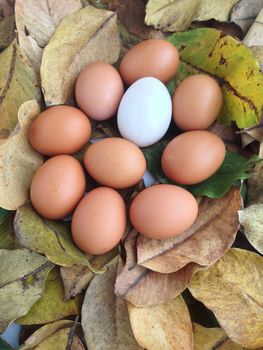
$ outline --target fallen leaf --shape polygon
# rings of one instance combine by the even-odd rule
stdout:
[[[6,210],[2,208],[0,208],[0,225],[4,222],[7,217],[11,214],[11,212]]]
[[[227,126],[216,122],[209,127],[208,130],[209,131],[215,134],[221,138],[224,142],[227,150],[234,153],[239,153],[241,149],[240,142],[240,136],[232,125],[231,126]]]
[[[263,163],[261,160],[254,168],[250,178],[248,181],[248,191],[247,195],[248,197],[247,202],[249,205],[256,204],[262,204],[263,202]]]
[[[15,0],[1,0],[2,4],[3,17],[7,17],[12,15],[14,14],[14,10]]]
[[[193,277],[189,285],[189,289],[193,296],[202,303],[214,313],[220,325],[225,331],[230,339],[243,347],[256,348],[263,346],[263,276],[263,258],[257,254],[244,250],[235,248],[230,250],[225,256],[214,265],[206,270],[198,271]]]
[[[244,35],[241,29],[238,25],[233,22],[223,22],[216,20],[214,18],[204,21],[193,21],[191,24],[191,28],[214,28],[219,30],[223,32],[221,33],[225,35],[230,35],[235,38],[242,40],[244,36]]]
[[[187,30],[193,20],[206,20],[214,18],[220,21],[227,21],[229,17],[231,9],[238,0],[214,0],[213,3],[205,0],[188,0],[184,1],[170,0],[149,0],[146,7],[146,14],[145,21],[147,25],[153,25],[156,29],[160,29],[167,32],[182,31]]]
[[[263,70],[263,46],[251,46],[250,49],[253,53],[254,57],[256,58],[259,63],[261,70],[262,72]]]
[[[1,338],[0,339],[0,349],[3,350],[12,350],[13,348],[6,342]]]
[[[192,325],[188,309],[182,296],[179,296],[164,304],[138,308],[128,303],[128,307],[129,315],[133,332],[136,339],[143,349],[158,350],[162,349],[169,350],[194,350],[194,346]]]
[[[55,321],[71,315],[75,315],[79,313],[81,308],[82,298],[78,296],[75,298],[65,302],[64,296],[64,292],[63,285],[59,272],[59,268],[55,268],[49,273],[47,277],[46,282],[44,293],[41,299],[37,301],[26,315],[19,319],[15,322],[25,325],[38,324],[43,324]]]
[[[74,326],[74,321],[68,320],[60,320],[43,326],[36,331],[21,345],[20,350],[28,350],[33,349],[38,345],[44,340],[50,336],[56,333],[58,330],[71,327]]]
[[[149,306],[157,304],[165,303],[179,295],[184,290],[185,290],[193,274],[202,267],[195,264],[189,264],[180,270],[174,273],[165,274],[152,271],[142,266],[137,265],[136,244],[138,234],[134,229],[126,236],[124,244],[126,255],[126,262],[116,279],[115,288],[115,294],[125,299],[137,307]]]
[[[43,50],[48,43],[56,28],[64,17],[81,9],[82,5],[80,0],[62,0],[58,1],[54,0],[44,1],[24,0],[16,0],[15,7],[16,23],[19,45],[26,54],[33,66],[35,70],[39,73]]]
[[[116,14],[109,11],[98,9],[88,6],[64,18],[55,31],[49,43],[44,50],[41,65],[41,75],[42,87],[45,99],[46,105],[63,104],[72,96],[75,82],[81,70],[89,63],[96,61],[104,61],[110,63],[114,63],[118,60],[120,49],[120,44],[116,21]]]
[[[21,247],[16,238],[13,226],[14,216],[13,214],[9,214],[0,224],[0,249],[16,249]]]
[[[226,334],[223,329],[219,328],[207,328],[200,325],[196,323],[193,323],[194,339],[194,345],[195,343],[194,349],[197,350],[243,350],[243,348],[237,344],[231,341]]]
[[[263,0],[239,0],[233,7],[231,11],[231,21],[235,22],[242,30],[244,34],[246,34],[256,18],[263,6],[262,1]]]
[[[41,342],[38,346],[33,349],[38,350],[54,350],[52,349],[60,350],[64,350],[68,348],[72,350],[85,350],[85,348],[82,343],[78,337],[74,335],[72,339],[72,341],[70,337],[70,330],[69,328],[65,328],[59,330],[55,333]],[[69,348],[69,344],[71,344]]]
[[[46,258],[34,252],[24,249],[10,250],[0,249],[0,320],[0,333],[4,331],[9,324],[18,318],[26,314],[35,302],[37,302],[41,297],[43,293],[46,277],[49,271],[53,268],[53,264],[49,262]]]
[[[207,266],[213,264],[225,254],[230,248],[234,241],[239,227],[238,212],[242,205],[242,199],[239,189],[233,188],[227,195],[219,199],[202,198],[199,207],[198,217],[192,226],[181,234],[173,238],[158,240],[151,239],[140,235],[137,241],[137,248],[138,264],[158,272],[165,273],[175,272],[179,270],[190,263],[195,263],[202,266]]]
[[[142,349],[137,343],[133,335],[129,319],[126,302],[121,298],[114,296],[114,284],[117,272],[117,268],[118,258],[116,257],[107,266],[107,272],[102,275],[95,276],[90,283],[86,293],[82,308],[82,326],[87,346],[89,350],[103,350],[107,349],[111,350],[137,350]]]
[[[181,63],[174,79],[168,85],[171,94],[179,82],[188,76],[199,73],[207,74],[218,80],[219,84],[221,85],[224,99],[223,107],[217,121],[223,124],[230,125],[232,121],[236,123],[239,128],[245,128],[257,125],[262,115],[263,95],[263,78],[262,74],[259,70],[259,65],[252,53],[246,46],[230,36],[224,36],[219,30],[202,28],[182,33],[176,33],[167,39],[179,49]]]
[[[86,266],[96,273],[100,272],[89,263],[88,257],[76,247],[71,237],[70,222],[56,221],[47,220],[39,216],[29,204],[26,204],[18,209],[15,216],[14,225],[17,238],[20,244],[25,247],[35,251],[46,255],[49,260],[58,265],[65,266],[71,266],[75,264],[81,264]]]
[[[252,46],[263,46],[262,30],[263,28],[263,8],[262,8],[255,20],[253,24],[249,30],[243,41],[244,44],[249,47]]]
[[[60,272],[64,287],[65,295],[65,299],[68,300],[73,297],[74,297],[82,292],[82,290],[86,289],[89,283],[94,276],[90,269],[82,265],[74,265],[70,267],[61,267]],[[95,269],[100,270],[108,263],[118,254],[118,250],[115,249],[103,255],[95,256],[91,257],[90,262]]]
[[[4,49],[12,42],[15,37],[15,20],[14,15],[7,17],[0,21],[0,50]]]
[[[24,103],[19,110],[18,116],[19,122],[18,126],[12,134],[4,143],[0,145],[0,207],[10,210],[15,210],[20,206],[24,204],[28,197],[32,178],[34,174],[43,161],[42,155],[35,151],[29,143],[27,135],[29,127],[33,119],[38,115],[40,110],[38,103],[34,100]]]
[[[22,50],[18,46],[14,40],[0,55],[0,113],[1,117],[0,124],[0,140],[7,138],[16,126],[18,119],[18,114],[20,106],[25,102],[32,99],[39,98],[39,89],[37,85],[35,72],[29,64]]]

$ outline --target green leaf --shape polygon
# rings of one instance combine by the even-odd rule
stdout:
[[[247,159],[240,155],[227,151],[223,164],[215,174],[206,180],[198,184],[192,185],[184,185],[178,184],[168,179],[163,172],[161,166],[161,157],[164,149],[169,141],[162,141],[152,146],[144,149],[143,150],[146,159],[148,168],[160,183],[168,183],[177,185],[186,189],[196,196],[206,196],[212,198],[218,198],[224,196],[237,181],[249,178],[249,172],[259,159],[257,156]]]
[[[179,49],[181,63],[177,72],[174,78],[168,85],[168,89],[172,94],[180,81],[191,75],[199,73],[209,74],[218,81],[222,88],[224,100],[223,107],[218,119],[222,123],[228,125],[233,121],[241,128],[250,127],[257,124],[262,116],[263,96],[263,76],[259,68],[259,64],[253,56],[252,51],[244,45],[230,36],[224,35],[219,30],[203,28],[186,32],[176,33],[167,39]]]
[[[9,350],[13,349],[9,344],[2,339],[0,337],[0,350]]]
[[[8,211],[2,208],[0,208],[0,225],[3,223],[6,218],[10,213],[10,211]]]

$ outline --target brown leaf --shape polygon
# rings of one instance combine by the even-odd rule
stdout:
[[[3,49],[4,49],[12,42],[15,37],[15,20],[14,15],[7,17],[0,21],[0,50]]]
[[[133,332],[136,339],[141,346],[146,349],[157,350],[163,349],[168,350],[194,350],[193,334],[192,325],[188,309],[182,296],[177,297],[164,304],[138,308],[128,303],[128,307],[129,315]]]
[[[232,152],[239,152],[241,148],[240,143],[240,137],[236,132],[233,126],[229,126],[221,124],[216,122],[217,123],[212,124],[208,129],[211,133],[212,132],[221,138],[222,138],[226,146],[226,148]]]
[[[126,262],[121,272],[117,277],[115,285],[115,292],[117,295],[122,297],[134,305],[140,307],[164,303],[179,295],[187,286],[193,274],[202,267],[195,264],[189,264],[182,269],[174,273],[165,274],[152,271],[136,264],[136,241],[138,234],[134,229],[127,236],[124,244],[126,252]]]
[[[2,2],[2,7],[3,17],[8,17],[14,14],[14,10],[15,0],[4,0],[0,1]]]
[[[58,0],[60,1],[52,0],[45,1],[23,0],[16,0],[15,8],[17,32],[19,44],[26,54],[33,66],[35,70],[39,73],[40,66],[43,50],[48,43],[56,28],[64,17],[82,8],[81,0]]]
[[[223,32],[221,33],[225,35],[230,35],[237,39],[242,40],[244,36],[242,30],[236,23],[232,22],[222,22],[213,18],[205,21],[193,21],[191,25],[192,28],[214,28],[219,30]]]
[[[249,180],[248,181],[247,203],[248,205],[257,204],[262,204],[263,202],[263,162],[259,162],[255,167],[251,176]]]
[[[116,21],[116,14],[109,11],[98,9],[88,6],[64,18],[57,28],[49,43],[44,49],[41,66],[41,79],[46,105],[63,104],[73,96],[74,85],[79,74],[84,67],[89,63],[96,61],[104,61],[110,63],[115,63],[118,59],[120,51],[120,44]]]
[[[162,240],[153,240],[140,235],[137,241],[138,264],[157,272],[165,273],[169,273],[177,271],[190,263],[195,263],[203,266],[207,266],[212,264],[222,257],[231,246],[234,240],[239,227],[238,212],[242,205],[242,198],[238,188],[232,188],[228,194],[223,197],[216,199],[212,199],[205,197],[200,202],[198,216],[194,224],[187,230],[180,235],[173,238]]]
[[[239,0],[233,7],[231,13],[231,21],[235,22],[242,30],[244,34],[246,34],[253,23],[258,14],[262,8],[263,4],[262,5],[262,0]]]

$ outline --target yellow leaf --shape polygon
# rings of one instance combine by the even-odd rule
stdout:
[[[194,348],[192,325],[188,309],[181,295],[167,303],[163,304],[146,307],[138,308],[128,303],[128,307],[129,315],[133,332],[136,339],[143,349],[159,350],[161,349],[170,350],[193,350]]]
[[[55,350],[53,349],[59,350],[63,350],[67,349],[69,343],[70,335],[70,330],[69,328],[65,328],[59,330],[55,333],[46,339],[34,348],[36,350]],[[77,336],[73,336],[72,343],[70,347],[70,350],[85,350],[85,349],[79,338]]]
[[[23,317],[17,320],[17,322],[24,325],[37,324],[42,324],[52,322],[63,318],[72,315],[79,314],[82,300],[80,296],[65,302],[64,293],[63,284],[59,273],[59,269],[55,268],[49,273],[46,281],[45,290],[42,298],[37,302],[33,306],[27,314]]]
[[[26,314],[35,302],[41,298],[44,288],[46,276],[50,270],[55,266],[44,257],[34,252],[24,249],[11,250],[0,249],[0,333],[13,321]]]
[[[18,110],[23,103],[27,101],[35,98],[39,99],[39,89],[37,85],[35,72],[29,64],[22,50],[18,46],[15,41],[7,47],[0,55],[0,113],[1,117],[0,122],[0,140],[8,137],[15,127],[17,122]]]
[[[244,347],[255,349],[263,345],[263,257],[249,251],[233,248],[219,261],[208,269],[197,272],[193,277],[189,285],[189,289],[193,296],[202,303],[214,313],[219,323],[230,339]]]
[[[186,0],[182,1],[178,0],[149,0],[146,7],[146,15],[145,20],[147,25],[153,25],[155,28],[170,32],[177,31],[183,31],[187,29],[193,20],[202,20],[202,21],[214,18],[220,21],[227,21],[231,10],[233,6],[238,0],[215,0],[212,2],[208,0]]]
[[[10,210],[15,210],[20,206],[24,204],[28,197],[32,178],[34,174],[43,161],[43,157],[31,147],[28,141],[28,130],[31,122],[40,112],[39,106],[35,99],[24,103],[19,110],[18,115],[19,123],[17,127],[10,137],[2,144],[0,146],[0,207]]]
[[[19,45],[25,53],[32,64],[35,70],[39,73],[43,49],[48,43],[56,28],[62,19],[66,16],[82,8],[81,0],[51,0],[45,1],[23,0],[16,0],[15,7],[16,23]]]
[[[94,8],[89,6],[64,18],[56,30],[49,43],[44,50],[41,66],[41,78],[43,91],[45,99],[47,105],[62,104],[66,102],[73,94],[74,85],[79,74],[84,67],[89,63],[96,61],[103,61],[111,63],[115,63],[118,59],[120,50],[120,44],[116,21],[116,14],[112,12]]]

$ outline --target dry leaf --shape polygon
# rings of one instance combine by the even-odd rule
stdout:
[[[15,0],[1,0],[2,6],[3,17],[7,17],[12,15],[14,14],[14,10]]]
[[[202,267],[195,264],[189,264],[182,269],[174,273],[165,274],[154,272],[141,266],[137,265],[136,258],[136,241],[138,234],[134,229],[126,236],[124,245],[126,252],[126,262],[120,273],[117,277],[115,285],[115,293],[128,301],[134,305],[140,307],[164,303],[179,295],[187,286],[193,274]]]
[[[231,13],[231,21],[235,22],[242,30],[244,34],[246,34],[256,18],[263,6],[263,4],[262,0],[239,0],[233,7]]]
[[[262,34],[263,26],[263,7],[262,9],[256,18],[255,21],[248,32],[243,41],[244,44],[249,47],[252,46],[263,46],[263,38]]]
[[[240,137],[236,132],[235,128],[231,125],[231,126],[224,125],[217,122],[213,124],[207,129],[211,132],[212,132],[221,138],[224,142],[226,146],[226,147],[229,151],[239,153],[241,149],[240,142]]]
[[[4,218],[2,222],[0,224],[0,249],[10,249],[10,250],[19,248],[21,247],[16,238],[15,235],[13,224],[14,220],[14,216],[13,214],[9,214],[8,216]]]
[[[179,296],[164,304],[139,308],[128,303],[128,308],[132,329],[135,337],[139,344],[145,349],[158,350],[162,349],[169,350],[194,350],[194,346],[192,325],[188,309],[182,296]]]
[[[204,266],[210,265],[216,262],[231,246],[234,240],[239,227],[238,212],[242,205],[242,198],[238,188],[233,188],[230,192],[222,198],[214,199],[203,197],[199,205],[199,211],[198,216],[194,224],[187,230],[176,237],[163,240],[155,240],[147,238],[141,235],[138,239],[137,246],[138,264],[158,272],[165,273],[169,273],[177,271],[192,262]]]
[[[64,350],[69,348],[71,350],[85,350],[85,348],[78,337],[74,335],[73,336],[71,341],[71,331],[69,328],[65,328],[59,330],[55,333],[41,342],[38,346],[33,349],[38,350]],[[68,347],[70,343],[71,343],[70,347]]]
[[[24,204],[28,197],[32,178],[34,174],[43,161],[43,157],[30,146],[27,136],[29,127],[32,121],[39,113],[40,109],[35,99],[24,103],[19,110],[18,115],[19,124],[16,129],[8,139],[4,143],[0,145],[0,207],[10,210],[15,210],[20,206]]]
[[[194,339],[194,345],[195,343],[194,349],[197,350],[243,350],[243,348],[237,344],[236,344],[229,339],[223,329],[219,328],[206,328],[196,323],[193,323]]]
[[[49,271],[53,268],[53,264],[49,262],[46,258],[34,252],[24,249],[11,250],[0,249],[0,329],[0,333],[13,321],[26,314],[35,302],[40,299],[43,293],[46,277]]]
[[[0,20],[0,50],[3,49],[5,49],[12,41],[15,37],[15,20],[14,15],[7,17],[2,20]]]
[[[35,70],[39,73],[43,50],[48,43],[60,21],[66,16],[82,8],[81,0],[62,0],[58,1],[54,0],[41,0],[37,1],[31,0],[16,0],[15,7],[16,23],[19,45],[27,55]]]
[[[146,14],[145,21],[147,25],[153,25],[156,29],[160,29],[167,32],[182,31],[187,30],[193,20],[206,20],[214,18],[220,21],[227,21],[231,10],[233,6],[238,0],[214,0],[213,2],[206,0],[187,0],[183,1],[173,0],[149,0],[146,7]]]
[[[66,301],[73,297],[81,293],[83,289],[86,289],[89,283],[94,276],[90,269],[82,265],[74,265],[70,267],[61,267],[60,272],[64,287]],[[92,266],[98,270],[100,270],[115,257],[118,253],[117,248],[107,253],[102,255],[96,256],[91,257],[89,261],[92,265]]]
[[[0,113],[1,117],[0,122],[0,140],[8,137],[15,127],[17,123],[19,109],[22,104],[27,101],[35,98],[39,99],[39,89],[37,85],[35,72],[29,64],[23,52],[14,41],[14,42],[7,47],[0,55]]]
[[[89,63],[96,61],[102,61],[114,63],[118,60],[120,49],[119,35],[117,29],[116,18],[116,14],[109,11],[97,9],[89,6],[64,18],[59,25],[49,43],[44,50],[41,67],[41,78],[43,91],[45,99],[47,105],[62,104],[66,102],[72,96],[75,82],[81,70]]]
[[[89,286],[86,293],[82,308],[82,325],[88,350],[138,350],[142,350],[135,340],[131,329],[126,302],[121,298],[114,296],[114,282],[116,277],[117,271],[118,258],[116,257],[107,265],[108,271],[102,275],[94,277]]]
[[[263,163],[261,160],[255,167],[248,182],[247,202],[249,205],[256,204],[262,204],[263,202]]]
[[[251,46],[250,48],[253,53],[254,56],[258,61],[260,65],[261,71],[263,71],[263,46]]]
[[[189,286],[189,290],[196,299],[200,301],[209,309],[214,313],[218,321],[221,326],[232,340],[243,347],[256,348],[263,346],[263,258],[257,254],[244,250],[235,248],[230,250],[225,256],[209,269],[197,272],[193,277]]]
[[[81,308],[82,298],[78,297],[65,302],[63,284],[59,272],[59,268],[54,268],[48,275],[46,281],[44,294],[42,298],[36,302],[27,314],[21,318],[18,319],[17,322],[23,325],[39,324],[43,324],[55,321],[71,315],[75,315],[79,313]]]

